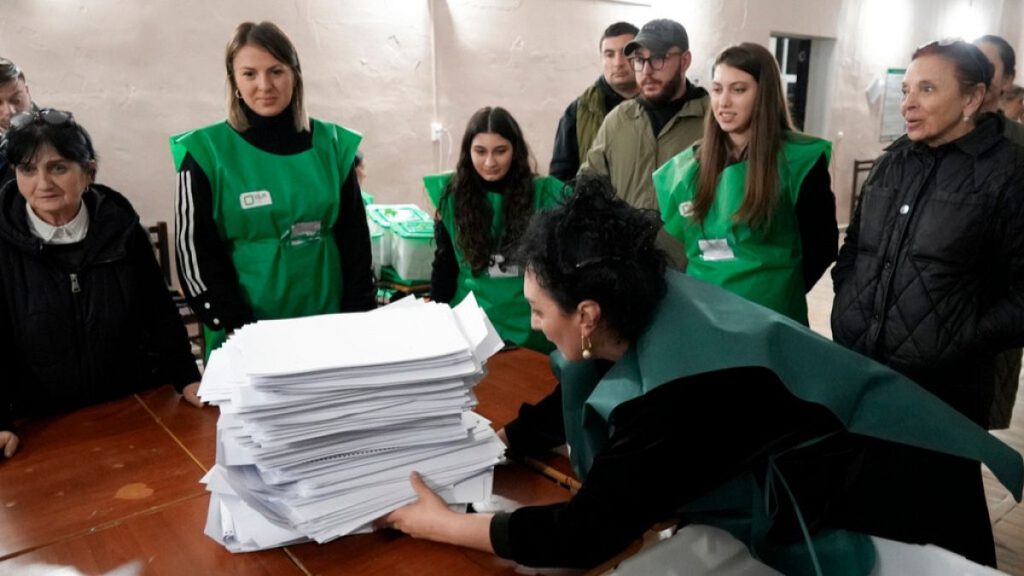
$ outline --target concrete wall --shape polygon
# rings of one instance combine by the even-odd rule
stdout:
[[[914,46],[941,36],[998,32],[1023,49],[1022,0],[639,0],[263,0],[206,2],[198,0],[4,0],[0,22],[0,53],[18,62],[26,72],[34,98],[42,105],[72,110],[94,136],[100,155],[100,180],[122,191],[133,201],[145,221],[172,220],[174,178],[166,141],[168,136],[224,117],[223,47],[240,21],[272,19],[290,34],[301,55],[310,113],[363,132],[369,172],[367,189],[382,201],[427,203],[418,182],[423,174],[452,167],[465,122],[475,109],[488,104],[508,107],[522,124],[541,173],[546,171],[557,121],[566,105],[600,73],[597,39],[606,25],[621,18],[638,24],[655,17],[671,17],[685,24],[690,34],[694,60],[691,77],[707,85],[715,52],[739,40],[767,43],[771,34],[834,39],[833,61],[823,68],[831,75],[820,84],[827,93],[822,134],[835,142],[834,181],[840,222],[846,222],[852,160],[878,156],[879,104],[869,105],[863,90],[889,67],[905,67]],[[430,124],[436,120],[447,130],[440,142],[431,142]]]

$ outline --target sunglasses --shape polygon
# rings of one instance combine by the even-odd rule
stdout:
[[[60,126],[74,122],[72,114],[70,112],[49,108],[45,108],[37,111],[34,110],[20,113],[12,117],[10,123],[10,128],[16,130],[22,129],[34,123],[43,123],[53,126]]]

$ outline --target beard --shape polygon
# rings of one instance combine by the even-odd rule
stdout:
[[[671,80],[664,83],[661,89],[658,93],[651,96],[644,95],[642,91],[638,99],[645,108],[654,108],[662,106],[671,101],[674,97],[683,83],[683,79],[681,75],[674,75]]]

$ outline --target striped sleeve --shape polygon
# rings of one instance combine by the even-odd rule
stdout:
[[[204,324],[213,329],[233,330],[254,320],[252,310],[242,299],[236,272],[213,216],[212,188],[206,174],[190,155],[186,155],[177,174],[177,188],[175,202],[175,233],[176,261],[179,280],[190,306]]]

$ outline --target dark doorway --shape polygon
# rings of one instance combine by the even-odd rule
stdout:
[[[771,47],[777,59],[783,78],[792,117],[798,129],[803,130],[805,122],[811,53],[811,39],[777,36],[771,36]]]

